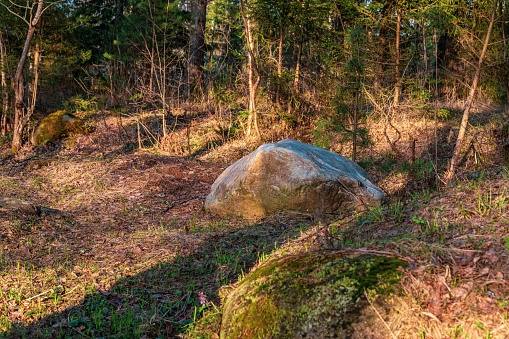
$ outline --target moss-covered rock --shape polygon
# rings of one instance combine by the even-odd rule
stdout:
[[[84,124],[82,120],[65,111],[58,111],[51,114],[41,121],[41,122],[34,131],[31,138],[31,143],[35,146],[39,146],[52,141],[58,140],[65,136],[82,133],[85,131]]]
[[[377,314],[374,308],[388,310],[396,299],[392,296],[397,289],[402,272],[397,268],[406,264],[402,261],[395,258],[366,255],[354,255],[346,257],[336,254],[316,253],[286,256],[274,259],[253,271],[229,295],[224,306],[221,329],[221,339],[242,338],[387,338],[391,336],[381,317],[388,317],[388,313]],[[365,290],[370,297],[371,305],[365,296]]]

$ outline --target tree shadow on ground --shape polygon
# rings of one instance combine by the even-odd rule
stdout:
[[[143,235],[136,231],[115,240],[124,242],[119,246],[109,239],[101,243],[102,251],[91,251],[95,256],[87,257],[87,248],[81,248],[71,235],[68,241],[76,247],[68,246],[66,258],[60,253],[42,258],[34,256],[16,265],[7,258],[3,259],[4,273],[7,268],[13,276],[25,276],[18,281],[30,282],[39,287],[37,291],[45,290],[50,291],[40,296],[26,288],[18,299],[8,297],[9,291],[4,291],[4,301],[16,322],[0,336],[8,338],[70,338],[105,337],[128,338],[172,338],[185,331],[185,327],[198,315],[194,313],[199,307],[199,293],[203,293],[210,300],[219,305],[218,287],[235,281],[250,270],[260,257],[266,256],[308,227],[310,223],[305,221],[269,221],[253,224],[237,220],[229,226],[225,218],[209,223],[179,225],[180,220],[153,231],[155,243],[135,241]],[[57,218],[52,226],[58,227],[58,223],[78,226],[72,219],[64,220]],[[66,232],[66,225],[55,231],[59,233]],[[29,249],[26,243],[17,245]],[[60,237],[57,242],[61,244],[65,239]]]

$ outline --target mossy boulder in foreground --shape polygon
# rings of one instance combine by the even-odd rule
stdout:
[[[65,136],[72,134],[84,133],[84,125],[82,120],[65,111],[57,111],[44,118],[33,133],[30,141],[35,146],[39,146],[49,142],[58,140]]]
[[[314,253],[287,256],[271,260],[250,273],[228,296],[223,311],[220,339],[241,338],[245,339],[256,338],[318,338],[390,338],[391,334],[384,323],[391,314],[390,310],[397,299],[394,294],[399,288],[399,281],[402,273],[398,268],[407,264],[395,258],[367,255],[353,255],[347,256],[330,253]],[[366,299],[365,292],[369,296],[371,303]],[[374,308],[383,310],[377,314]]]

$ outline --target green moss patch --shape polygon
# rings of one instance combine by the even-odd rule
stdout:
[[[395,258],[366,255],[343,256],[336,254],[309,254],[288,256],[272,260],[254,271],[230,294],[224,308],[221,333],[221,338],[310,338],[345,337],[361,314],[361,307],[367,303],[359,301],[364,298],[364,290],[375,297],[393,294],[402,273],[397,268],[406,264],[402,261]]]
[[[41,121],[39,125],[35,130],[32,136],[31,141],[34,146],[39,146],[52,141],[58,140],[63,137],[69,135],[83,133],[84,129],[83,121],[71,114],[65,111],[58,111],[51,114]]]

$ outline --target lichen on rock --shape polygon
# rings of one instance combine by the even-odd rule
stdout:
[[[255,270],[242,281],[237,288],[230,293],[224,306],[220,338],[348,338],[352,337],[369,338],[370,331],[382,336],[387,330],[380,319],[375,315],[364,295],[364,290],[375,296],[374,301],[380,306],[384,302],[386,296],[394,292],[401,276],[398,267],[406,265],[403,261],[395,258],[364,255],[343,256],[336,254],[315,253],[311,254],[292,255],[274,259]],[[371,320],[365,322],[366,317]]]

